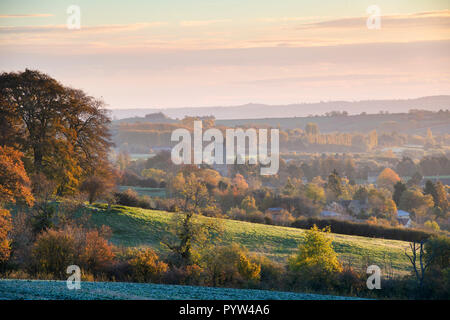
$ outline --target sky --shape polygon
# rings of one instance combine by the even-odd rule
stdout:
[[[109,108],[159,108],[238,105],[249,103],[284,104],[338,100],[397,99],[433,95],[450,94],[450,0],[340,0],[303,1],[299,0],[134,0],[120,1],[106,0],[92,1],[1,0],[0,5],[0,71],[6,72],[35,69],[45,72],[65,84],[77,88],[105,101]],[[69,29],[66,24],[72,13],[67,11],[72,4],[80,8],[80,29]],[[367,21],[374,12],[367,9],[375,4],[380,12],[380,28],[368,28]]]

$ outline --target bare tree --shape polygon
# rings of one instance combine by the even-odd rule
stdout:
[[[433,255],[427,256],[424,251],[424,246],[426,241],[422,240],[419,243],[415,241],[410,244],[410,248],[412,253],[413,254],[409,255],[405,247],[405,254],[411,262],[414,271],[420,288],[422,288],[426,272],[431,263],[433,259]],[[418,257],[419,267],[417,265],[417,259]]]

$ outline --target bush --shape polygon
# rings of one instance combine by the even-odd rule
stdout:
[[[163,275],[167,272],[168,268],[167,264],[159,260],[159,258],[155,251],[149,248],[133,251],[132,256],[129,262],[132,267],[132,271],[134,280],[140,282],[161,282]]]
[[[254,262],[252,258],[248,256],[248,252],[243,248],[236,244],[232,244],[231,246],[216,247],[208,252],[202,259],[205,265],[205,270],[208,276],[208,283],[213,286],[239,286],[254,285],[260,280],[261,265],[256,262]]]
[[[100,275],[102,273],[108,272],[114,261],[115,256],[113,252],[114,247],[104,238],[110,231],[106,228],[101,227],[100,231],[96,230],[88,230],[79,226],[67,224],[60,230],[50,229],[39,234],[33,246],[32,255],[35,271],[42,273],[54,274],[57,277],[66,277],[66,268],[70,265],[77,265],[81,267],[84,274]]]
[[[334,291],[340,294],[358,296],[362,292],[367,289],[366,284],[367,275],[360,274],[350,267],[346,267],[338,276],[334,289]]]
[[[262,255],[255,257],[254,262],[261,266],[260,277],[259,288],[267,290],[284,290],[284,280],[285,282],[284,276],[286,271],[284,265],[270,260],[265,256]]]
[[[145,209],[158,209],[159,203],[154,200],[148,196],[139,196],[137,192],[131,189],[129,189],[123,192],[118,192],[114,193],[114,203],[125,206],[138,207]],[[165,210],[169,208],[164,208],[160,210]]]
[[[83,266],[85,270],[90,272],[97,273],[103,271],[107,266],[112,264],[115,256],[113,252],[113,246],[109,244],[107,240],[102,237],[97,230],[86,231],[85,240],[82,246],[82,252],[79,258],[80,258],[81,266]]]
[[[50,229],[45,231],[38,236],[33,249],[33,257],[35,261],[37,269],[38,270],[45,273],[51,273],[58,277],[63,277],[66,272],[66,268],[70,265],[76,264],[75,262],[76,250],[74,244],[74,238],[70,235],[61,230],[56,230]]]
[[[293,216],[286,210],[282,210],[279,214],[273,214],[267,213],[266,216],[270,218],[270,221],[272,221],[272,224],[284,226],[290,226],[295,220]]]
[[[123,192],[118,192],[114,193],[114,196],[117,204],[123,205],[125,206],[138,207],[139,205],[140,200],[138,195],[137,192],[131,189],[129,189]]]
[[[144,196],[139,198],[138,207],[145,209],[156,209],[156,205],[155,201],[154,201],[148,196]]]

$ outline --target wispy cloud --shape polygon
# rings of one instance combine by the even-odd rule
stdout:
[[[0,14],[0,19],[15,18],[27,18],[44,17],[48,17],[55,16],[52,14],[5,14],[1,15]]]
[[[272,17],[260,18],[256,19],[257,21],[264,22],[272,23],[285,22],[307,21],[320,21],[332,18],[328,16],[306,16],[304,17]]]
[[[88,33],[108,33],[128,31],[135,31],[147,28],[163,26],[168,23],[162,22],[146,22],[144,23],[122,24],[103,25],[95,26],[81,26],[81,30],[76,30],[77,32]],[[66,25],[45,25],[43,26],[0,26],[0,33],[18,34],[37,33],[50,33],[67,32],[68,30]],[[74,30],[70,30],[71,32]]]
[[[190,27],[207,26],[213,24],[220,23],[231,22],[231,20],[229,19],[217,19],[215,20],[198,20],[182,21],[178,24],[181,26],[186,27]]]
[[[395,15],[381,15],[381,19],[383,27],[416,27],[420,26],[424,27],[429,26],[441,26],[446,27],[450,26],[450,10],[441,10],[443,11],[422,12],[409,14]],[[367,16],[361,16],[359,17],[349,17],[322,21],[310,23],[304,23],[300,25],[299,29],[312,29],[331,28],[335,29],[342,28],[346,29],[359,28],[365,25],[365,21],[367,20]]]

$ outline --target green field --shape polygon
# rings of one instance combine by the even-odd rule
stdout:
[[[0,280],[0,300],[6,300],[10,299],[19,300],[31,300],[35,299],[42,300],[125,300],[129,299],[138,300],[154,299],[161,300],[265,300],[331,300],[354,299],[356,298],[311,294],[258,290],[202,287],[152,284],[111,282],[81,282],[81,290],[69,290],[66,285],[66,281],[22,280]]]
[[[127,246],[150,246],[162,252],[167,249],[160,243],[166,233],[166,228],[173,214],[164,211],[148,210],[115,205],[111,210],[107,210],[105,205],[98,205],[94,207],[90,207],[92,211],[91,220],[95,225],[109,225],[113,232],[112,241],[116,244]],[[242,244],[252,252],[262,254],[275,261],[285,261],[288,256],[294,253],[296,249],[303,239],[304,230],[300,229],[260,224],[224,219],[201,217],[202,220],[215,219],[224,229],[222,240],[225,244],[235,242]],[[409,263],[404,253],[404,249],[408,247],[408,243],[403,241],[374,238],[336,234],[332,234],[334,248],[343,262],[350,263],[356,268],[360,268],[364,263],[377,264],[383,270],[391,266],[394,274],[404,274],[410,271]]]
[[[118,189],[121,192],[131,189],[137,192],[139,196],[143,196],[156,197],[162,198],[166,197],[166,193],[165,188],[155,188],[145,187],[125,186],[119,186]]]

